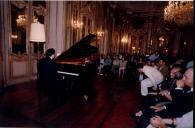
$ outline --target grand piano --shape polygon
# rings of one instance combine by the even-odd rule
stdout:
[[[60,88],[60,95],[76,95],[90,95],[90,93],[94,93],[94,92],[91,81],[93,74],[96,70],[96,65],[94,61],[89,59],[94,55],[94,54],[98,52],[98,48],[94,46],[93,46],[89,44],[96,40],[96,35],[92,34],[90,34],[83,38],[69,49],[61,54],[55,59],[57,66],[57,76],[58,84]]]

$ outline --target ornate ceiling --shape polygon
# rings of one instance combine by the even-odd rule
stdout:
[[[167,2],[165,1],[114,1],[110,2],[109,0],[108,4],[111,8],[116,9],[119,11],[123,12],[124,14],[124,12],[129,15],[134,16],[146,17],[151,16],[162,16],[164,12],[163,12],[165,7],[167,4]]]

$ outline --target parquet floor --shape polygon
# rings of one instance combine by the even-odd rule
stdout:
[[[38,99],[36,87],[36,81],[32,81],[27,83],[11,86],[6,89],[3,94],[0,94],[0,126],[13,126],[46,127],[52,127],[75,128],[133,128],[135,125],[135,120],[128,115],[133,112],[137,111],[139,102],[139,93],[137,85],[133,82],[126,83],[122,80],[117,78],[103,77],[96,77],[93,81],[93,85],[96,91],[96,96],[91,102],[87,102],[81,97],[75,96],[67,97],[65,101],[53,110],[47,110],[48,106],[45,107],[45,113],[40,114],[38,107]]]

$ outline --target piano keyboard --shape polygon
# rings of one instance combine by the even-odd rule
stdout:
[[[57,71],[57,73],[69,75],[75,76],[79,76],[79,74],[78,73],[74,73],[61,71]]]

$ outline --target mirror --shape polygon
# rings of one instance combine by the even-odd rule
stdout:
[[[26,30],[27,20],[27,16],[26,12],[27,10],[26,8],[27,2],[19,2],[19,1],[16,3],[13,2],[11,5],[11,29],[12,33],[11,38],[11,45],[12,45],[11,49],[12,53],[17,54],[21,54],[26,53]]]

